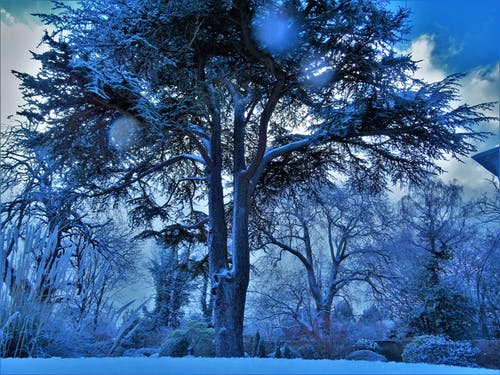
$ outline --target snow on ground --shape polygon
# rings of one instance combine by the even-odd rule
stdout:
[[[455,375],[466,374],[499,374],[499,370],[467,368],[441,365],[370,362],[366,361],[281,359],[233,358],[157,358],[140,358],[119,357],[115,358],[74,358],[68,359],[54,358],[46,359],[34,358],[18,359],[8,358],[0,359],[0,375],[112,375],[167,375],[171,374],[190,375],[224,375],[229,374],[252,375],[267,374],[277,375],[284,374],[288,375],[303,374],[325,375],[332,374],[342,375],[347,374],[387,375],[394,374],[408,375],[415,374],[451,374]]]

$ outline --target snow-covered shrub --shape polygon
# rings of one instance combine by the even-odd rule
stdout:
[[[266,349],[264,340],[261,337],[259,332],[257,331],[255,336],[253,340],[253,357],[265,358],[267,356],[266,353]]]
[[[147,311],[142,318],[138,321],[136,329],[128,335],[122,340],[121,345],[126,349],[136,349],[146,347],[152,347],[157,346],[158,348],[172,330],[165,326],[159,326],[154,318]]]
[[[199,322],[190,322],[185,329],[179,329],[172,332],[164,341],[160,349],[160,356],[170,356],[174,357],[179,356],[184,356],[188,354],[191,354],[198,357],[215,357],[215,334],[214,329],[206,326],[206,324]]]
[[[14,231],[8,233],[0,232],[0,275],[2,280],[0,298],[0,321],[3,334],[0,343],[0,356],[5,357],[24,357],[31,356],[44,357],[50,355],[47,351],[50,322],[61,320],[66,304],[63,291],[70,280],[66,273],[69,263],[69,252],[62,253],[54,259],[49,256],[55,252],[57,236],[56,230],[49,232],[43,229],[36,229],[29,227],[26,231],[23,239]],[[10,255],[5,259],[5,253]]]
[[[496,369],[500,370],[500,355],[499,357],[500,349],[500,339],[493,339],[489,340],[482,339],[478,340],[474,340],[472,343],[479,351],[477,358],[477,363],[479,367],[489,368]]]
[[[289,345],[285,343],[283,350],[283,357],[287,359],[295,358],[294,354],[293,354],[291,349],[290,349]]]
[[[199,357],[215,357],[215,332],[213,328],[207,327],[206,323],[198,322],[190,322],[187,327],[187,336],[190,341],[193,351],[192,355]]]
[[[282,353],[281,342],[278,340],[275,345],[275,350],[273,356],[275,358],[282,358]]]
[[[476,308],[469,299],[452,285],[443,284],[433,287],[427,287],[422,289],[423,304],[414,309],[409,318],[409,327],[413,334],[418,335],[445,335],[455,340],[460,340],[469,339],[475,337],[477,333],[477,313]]]
[[[183,335],[175,335],[175,336],[167,338],[163,343],[160,348],[159,352],[160,356],[177,357],[183,357],[187,355],[189,350],[190,344],[188,339]]]
[[[360,338],[362,339],[357,340],[354,346],[355,350],[369,350],[375,352],[380,352],[381,348],[375,341],[368,339],[364,338]]]
[[[301,344],[297,343],[297,350],[299,354],[300,358],[307,359],[319,359],[323,358],[321,357],[322,353],[320,353],[317,349],[316,345],[312,343],[303,343]]]
[[[468,367],[472,367],[476,366],[476,357],[479,351],[467,342],[452,341],[443,336],[424,335],[416,337],[405,347],[402,356],[404,362],[415,363],[427,363],[452,365]]]
[[[137,349],[133,348],[125,350],[122,356],[127,357],[150,357],[158,354],[158,348],[151,348],[145,347],[143,348],[139,348]]]

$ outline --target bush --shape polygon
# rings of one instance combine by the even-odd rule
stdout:
[[[369,350],[375,352],[380,352],[381,348],[379,344],[372,340],[364,338],[361,338],[355,343],[354,348],[356,350]]]
[[[206,323],[200,322],[192,322],[187,325],[186,333],[187,337],[191,344],[193,351],[192,355],[199,357],[215,357],[215,332],[213,328],[207,327]]]
[[[143,310],[144,316],[140,318],[137,324],[137,327],[123,338],[120,345],[127,349],[137,349],[147,347],[159,347],[163,341],[167,338],[171,330],[167,327],[159,325],[157,323],[150,313],[145,310]]]
[[[274,358],[282,358],[281,347],[281,342],[277,340],[274,353]]]
[[[288,344],[285,344],[283,351],[283,356],[285,359],[289,359],[294,358],[294,357],[290,348]]]
[[[458,291],[453,286],[443,284],[438,286],[426,289],[423,296],[425,301],[419,308],[415,309],[413,313],[409,318],[409,327],[413,334],[418,335],[444,335],[454,340],[463,340],[476,337],[478,332],[477,317],[477,310],[469,299]]]
[[[467,342],[461,342],[448,340],[443,336],[437,336],[428,335],[415,337],[404,349],[402,356],[404,362],[415,363],[423,363],[442,364],[469,367],[473,367],[477,366],[476,361],[476,357],[479,351]]]
[[[497,354],[500,353],[500,340],[486,340],[482,339],[480,340],[474,340],[472,343],[480,352],[477,357],[477,363],[479,367],[482,367],[496,369],[500,369],[500,356]]]
[[[208,328],[205,323],[197,322],[192,322],[187,325],[186,329],[180,329],[173,331],[169,337],[164,341],[160,349],[160,356],[181,357],[190,354],[200,357],[215,357],[215,345],[214,341],[215,335],[213,328]]]
[[[177,357],[183,357],[187,355],[189,350],[190,344],[189,340],[184,336],[177,335],[173,337],[170,337],[165,340],[160,348],[159,354],[160,356]]]

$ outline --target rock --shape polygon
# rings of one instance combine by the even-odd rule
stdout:
[[[384,356],[370,350],[357,350],[347,355],[346,359],[351,360],[359,360],[372,361],[387,362],[387,358]]]

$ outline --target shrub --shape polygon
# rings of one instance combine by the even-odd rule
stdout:
[[[257,331],[254,338],[253,347],[253,357],[258,357],[259,355],[259,348],[261,340],[260,335],[261,334]]]
[[[426,363],[453,365],[459,366],[470,367],[476,366],[476,357],[479,351],[467,342],[461,342],[449,340],[443,336],[437,336],[428,335],[415,337],[404,349],[402,356],[404,362],[415,363],[421,362]]]
[[[372,340],[364,338],[362,338],[357,340],[354,346],[355,351],[356,350],[369,350],[375,352],[380,352],[381,348],[379,344]]]
[[[2,332],[0,339],[0,357],[46,357],[52,354],[46,349],[50,342],[50,333],[64,330],[65,324],[60,324],[61,320],[65,322],[64,312],[68,305],[67,299],[61,298],[62,292],[71,281],[67,275],[70,251],[64,253],[51,263],[49,255],[56,251],[57,231],[50,232],[46,229],[36,229],[30,226],[26,231],[24,242],[16,232],[0,233],[0,274],[2,278],[0,285],[0,328]],[[4,267],[6,263],[4,256],[9,242],[12,246],[10,262],[12,269]],[[41,254],[36,260],[34,254]],[[32,266],[38,262],[38,269]]]
[[[477,310],[469,299],[458,291],[452,286],[443,284],[435,287],[425,289],[424,298],[424,303],[412,312],[409,318],[409,327],[413,334],[418,335],[444,335],[454,340],[461,340],[473,338],[477,335]]]
[[[384,356],[371,350],[356,350],[348,355],[345,359],[353,360],[374,361],[383,362],[387,362],[387,358]]]
[[[207,327],[206,323],[200,322],[190,322],[187,327],[186,332],[187,337],[191,344],[193,351],[193,355],[199,357],[215,357],[215,332],[213,328]]]
[[[120,345],[127,349],[137,349],[147,347],[159,347],[163,341],[171,333],[171,329],[165,326],[158,325],[156,321],[147,310],[143,309],[143,315],[137,323],[137,327],[123,338]]]
[[[253,357],[263,358],[267,357],[266,348],[265,342],[264,341],[261,337],[259,332],[257,331],[253,341]]]
[[[167,338],[163,343],[161,347],[159,352],[160,356],[177,357],[183,357],[187,355],[189,350],[190,344],[189,340],[183,335],[175,335],[175,336]]]
[[[474,340],[472,343],[480,352],[477,357],[477,363],[479,367],[482,367],[496,369],[500,369],[500,356],[497,354],[500,353],[500,340],[488,340],[482,339],[480,340]]]
[[[294,357],[293,356],[292,353],[288,344],[285,344],[284,347],[283,353],[283,357],[286,359],[290,359]]]
[[[185,329],[180,329],[173,331],[163,343],[160,349],[160,356],[182,357],[188,354],[192,354],[199,357],[215,357],[215,347],[214,340],[215,336],[214,329],[207,327],[205,323],[197,322],[190,322]]]

